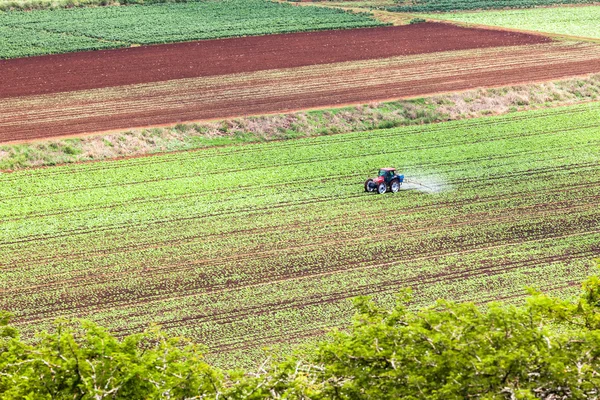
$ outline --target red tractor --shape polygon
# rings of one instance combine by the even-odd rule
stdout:
[[[381,168],[377,177],[368,179],[367,180],[364,185],[366,192],[376,192],[380,194],[384,194],[388,189],[394,193],[398,192],[404,180],[404,175],[400,175],[396,174],[395,168]]]

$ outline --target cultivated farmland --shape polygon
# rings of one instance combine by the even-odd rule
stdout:
[[[132,45],[176,42],[218,38],[291,32],[378,26],[383,24],[367,15],[350,13],[338,9],[294,6],[263,0],[209,0],[184,3],[174,3],[113,7],[81,8],[0,13],[0,59],[111,48],[128,47]]]
[[[568,43],[548,43],[534,45],[455,51],[358,61],[184,79],[71,92],[0,99],[0,106],[5,112],[0,115],[0,141],[19,140],[176,122],[274,112],[395,98],[420,96],[443,91],[462,90],[484,86],[497,86],[552,79],[600,71],[600,46],[592,44]],[[49,86],[23,85],[22,90],[33,90]]]
[[[429,15],[430,18],[459,21],[471,23],[542,32],[581,37],[600,38],[600,6],[587,6],[585,7],[546,8],[521,10],[488,11],[473,13],[457,13],[435,14]]]
[[[299,33],[205,41],[96,52],[91,52],[9,60],[0,63],[0,73],[4,78],[0,85],[0,98],[60,92],[164,81],[183,78],[203,77],[349,61],[432,53],[445,51],[547,43],[551,40],[542,36],[492,30],[469,29],[441,23],[428,23],[409,26]],[[131,65],[142,65],[145,67],[132,69]],[[421,37],[419,41],[413,40],[416,36]]]
[[[398,2],[402,3],[396,6],[388,7],[388,10],[404,12],[430,12],[435,11],[439,12],[448,11],[469,10],[492,9],[523,8],[528,8],[544,6],[569,5],[573,5],[592,4],[596,2],[595,0],[418,0],[409,2]]]
[[[253,145],[235,146],[143,158],[23,171],[0,176],[0,308],[15,312],[17,324],[29,335],[61,315],[91,318],[122,334],[138,331],[151,322],[161,323],[170,333],[186,335],[211,345],[211,350],[226,359],[240,350],[247,359],[261,345],[307,339],[347,320],[351,312],[348,298],[361,294],[374,294],[383,301],[392,301],[392,294],[405,287],[414,287],[416,304],[423,304],[441,296],[458,300],[518,299],[527,284],[567,296],[592,269],[592,259],[600,254],[600,214],[598,191],[600,184],[600,133],[597,125],[600,103],[450,123]],[[407,177],[424,185],[407,185],[399,194],[378,196],[362,192],[362,181],[379,167],[391,164],[399,168]]]

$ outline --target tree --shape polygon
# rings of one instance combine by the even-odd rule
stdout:
[[[415,311],[408,309],[410,298],[409,292],[399,295],[394,307],[381,307],[366,296],[354,300],[357,312],[349,329],[332,331],[331,340],[319,343],[312,354],[292,358],[246,383],[245,393],[257,394],[250,389],[257,387],[260,394],[274,397],[328,399],[529,399],[599,398],[600,381],[600,279],[594,276],[585,281],[580,299],[574,302],[547,296],[532,290],[525,304],[520,306],[494,303],[482,307],[471,303],[458,303],[440,300],[430,307]]]
[[[178,338],[169,338],[159,329],[154,328],[140,334],[131,335],[119,340],[104,329],[88,321],[81,321],[78,327],[64,321],[58,321],[55,333],[42,333],[40,342],[30,346],[22,343],[14,335],[4,342],[0,358],[0,376],[6,377],[0,386],[0,393],[7,399],[121,399],[173,399],[194,398],[200,394],[213,395],[219,391],[223,380],[219,370],[211,367],[203,361],[201,356],[203,348]]]
[[[0,399],[192,399],[436,399],[585,399],[600,398],[600,278],[593,276],[584,281],[581,297],[575,302],[548,296],[530,289],[530,296],[522,306],[494,303],[483,306],[439,300],[434,305],[415,311],[410,309],[410,292],[400,294],[395,305],[384,308],[365,296],[355,300],[356,314],[349,328],[330,332],[329,340],[321,341],[308,350],[290,355],[282,362],[267,362],[253,374],[242,370],[222,371],[205,363],[202,358],[204,348],[180,338],[170,338],[158,328],[119,339],[95,324],[85,321],[58,321],[54,332],[42,333],[35,344],[23,343],[15,329],[9,326],[10,314],[0,313]]]

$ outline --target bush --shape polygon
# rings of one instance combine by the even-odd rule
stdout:
[[[409,24],[418,24],[428,22],[425,19],[421,18],[414,18],[410,20]]]
[[[239,370],[226,372],[210,366],[202,360],[203,348],[182,339],[168,338],[159,328],[119,339],[91,322],[58,322],[53,333],[42,333],[34,346],[21,341],[16,330],[9,325],[9,315],[0,311],[0,398],[18,398],[140,399],[151,398],[197,398],[262,399],[266,398],[317,399],[533,399],[596,398],[600,387],[600,304],[600,277],[594,276],[584,282],[581,297],[575,302],[550,297],[534,291],[522,307],[496,302],[485,306],[440,300],[430,307],[416,311],[410,310],[410,292],[400,293],[394,306],[384,308],[365,296],[355,300],[356,314],[350,327],[344,331],[332,331],[329,339],[278,364],[263,365],[258,373],[247,374]]]

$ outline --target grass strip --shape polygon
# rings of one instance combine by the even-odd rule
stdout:
[[[16,170],[26,168],[135,156],[236,144],[291,139],[431,123],[507,113],[598,100],[600,96],[600,73],[582,78],[576,78],[541,84],[522,85],[500,88],[471,90],[462,93],[441,95],[409,100],[368,104],[359,106],[262,116],[257,116],[194,124],[179,124],[168,127],[135,130],[103,135],[0,146],[0,170]]]

